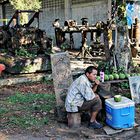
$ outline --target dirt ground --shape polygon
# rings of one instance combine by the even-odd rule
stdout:
[[[123,131],[123,132],[112,135],[107,135],[104,130],[104,129],[95,130],[88,128],[88,123],[87,121],[83,121],[80,128],[74,129],[68,127],[66,122],[61,122],[59,121],[54,109],[48,114],[49,116],[49,120],[50,120],[48,124],[43,126],[43,127],[38,129],[34,128],[27,130],[18,128],[14,128],[4,129],[0,128],[0,140],[83,140],[87,139],[98,140],[108,140],[115,139],[119,140],[132,139],[136,140],[139,138],[140,134],[140,127],[137,127],[131,130],[127,131]],[[41,93],[46,94],[54,94],[54,88],[52,83],[47,83],[38,82],[34,83],[20,84],[15,85],[7,86],[1,88],[0,92],[0,96],[1,100],[6,97],[8,97],[12,95],[16,92],[30,93],[41,94]],[[76,71],[81,71],[86,67],[92,63],[84,63],[80,61],[79,60],[77,65],[77,61],[73,61],[70,63],[73,63],[72,67],[71,67],[73,72]],[[140,109],[139,111],[137,107],[136,112],[136,121],[139,125],[140,123]],[[117,93],[124,93],[124,90],[114,86],[114,91]],[[106,126],[105,122],[103,126]]]
[[[112,135],[107,135],[103,129],[97,130],[89,129],[87,126],[87,122],[82,122],[82,126],[76,129],[69,128],[66,123],[59,122],[58,123],[56,114],[55,114],[53,110],[51,113],[50,111],[49,118],[50,120],[48,125],[44,125],[41,129],[37,129],[27,130],[16,128],[10,128],[6,130],[2,129],[0,129],[0,140],[68,140],[72,139],[77,140],[82,139],[80,140],[89,139],[103,140],[114,139],[118,139],[116,140],[123,139],[132,139],[136,140],[139,138],[140,134],[140,128],[139,126],[133,129],[128,131],[124,131],[120,133]],[[52,94],[54,93],[54,89],[52,84],[40,83],[39,81],[38,83],[26,84],[21,84],[10,86],[8,86],[1,88],[0,95],[1,100],[3,98],[11,95],[18,91],[28,93],[26,92],[39,93]],[[136,110],[136,121],[139,125],[140,123],[140,109],[139,111],[137,107]]]

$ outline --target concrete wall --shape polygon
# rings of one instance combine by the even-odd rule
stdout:
[[[81,18],[84,17],[88,18],[89,24],[94,24],[98,21],[100,20],[102,21],[106,21],[107,17],[108,19],[108,14],[107,12],[108,8],[107,9],[108,5],[107,1],[109,0],[98,0],[100,1],[96,1],[91,3],[80,4],[72,5],[72,18],[76,20],[80,25],[81,23]]]
[[[93,25],[98,21],[102,21],[106,22],[106,21],[108,17],[108,0],[98,0],[98,1],[86,3],[84,3],[72,5],[72,19],[76,20],[78,24],[81,24],[81,18],[83,17],[88,18],[89,25],[90,25],[94,24]],[[75,48],[79,48],[81,44],[81,34],[74,34],[74,36]],[[90,34],[89,32],[87,36],[88,41],[87,39],[87,44],[91,43],[90,42]]]
[[[65,20],[69,19],[73,19],[77,21],[79,25],[80,23],[81,25],[81,18],[83,17],[87,17],[90,24],[94,24],[98,21],[100,20],[102,21],[106,21],[109,16],[108,12],[111,8],[111,0],[88,0],[90,2],[87,2],[87,0],[82,0],[83,1],[79,3],[77,2],[72,2],[75,0],[63,0],[63,3],[62,0],[61,1],[61,8],[60,6],[54,7],[49,7],[43,8],[43,13],[41,13],[40,20],[41,21],[40,26],[43,30],[44,28],[48,34],[54,38],[54,30],[52,26],[52,21],[53,23],[54,19],[59,18],[61,26],[63,26]],[[81,35],[75,34],[74,35],[75,48],[79,48],[81,43]],[[67,35],[67,39],[69,40],[69,35]],[[59,1],[57,4],[59,5]]]
[[[42,7],[43,12],[41,13],[40,14],[40,28],[46,30],[47,34],[50,36],[54,38],[54,29],[52,25],[53,21],[57,18],[59,18],[61,23],[62,25],[64,20],[65,22],[65,13],[64,4],[64,0],[59,0],[57,1],[53,0],[49,0],[55,3],[51,3],[51,2],[47,4],[47,3],[44,2],[48,0],[43,0],[44,4],[43,2],[43,9]]]

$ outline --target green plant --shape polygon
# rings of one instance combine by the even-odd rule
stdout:
[[[53,84],[53,80],[49,77],[46,77],[46,76],[42,78],[42,82],[48,84]]]
[[[61,44],[60,48],[63,50],[65,50],[69,48],[70,48],[70,46],[68,42],[66,41],[62,44]]]
[[[9,123],[8,121],[9,125],[20,126],[20,128],[24,128],[27,129],[25,128],[36,127],[41,127],[43,125],[48,123],[48,118],[46,117],[42,118],[44,119],[37,118],[33,116],[29,115],[31,114],[28,114],[24,115],[22,117],[20,116],[13,116],[9,118]]]
[[[103,71],[106,73],[104,74],[110,74],[110,66],[109,62],[105,62],[102,61],[98,62],[98,72]]]
[[[3,107],[0,107],[0,116],[8,112],[8,109]]]
[[[54,100],[54,98],[55,100],[54,95],[46,94],[35,94],[31,93],[23,94],[18,92],[14,95],[9,97],[8,100],[9,102],[14,104],[17,103],[25,103],[23,104],[28,103],[29,103],[34,101],[43,99],[44,100],[45,99],[50,100]]]
[[[131,99],[132,99],[131,94],[130,92],[126,92],[126,93],[122,95],[128,98]]]
[[[123,89],[129,89],[130,88],[129,83],[130,82],[121,82],[123,83],[119,83],[119,86]]]
[[[119,67],[118,69],[118,73],[125,73],[125,68],[123,67]]]
[[[32,58],[38,55],[33,52],[31,54],[28,50],[23,47],[22,47],[17,50],[16,48],[15,53],[15,55],[18,56],[22,56],[28,58]]]

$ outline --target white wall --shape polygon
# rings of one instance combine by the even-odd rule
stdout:
[[[81,24],[81,18],[85,17],[88,18],[89,25],[96,24],[97,21],[102,21],[106,22],[106,21],[108,17],[108,0],[98,0],[100,1],[91,2],[93,3],[88,3],[78,4],[72,5],[72,19],[76,20],[78,24]],[[75,48],[79,48],[81,44],[81,34],[75,34],[74,36]],[[88,45],[90,41],[90,34],[88,34]]]
[[[63,25],[64,20],[65,22],[64,9],[57,8],[51,9],[45,8],[41,14],[40,12],[40,28],[46,30],[47,34],[53,36],[54,36],[54,29],[52,25],[53,21],[57,18],[61,19],[60,20],[61,25]]]
[[[96,2],[82,4],[72,5],[72,18],[76,20],[77,22],[81,23],[81,18],[83,17],[87,17],[90,24],[94,24],[98,21],[100,20],[102,21],[106,21],[106,20],[108,17],[108,0],[100,0],[98,1],[94,1]]]

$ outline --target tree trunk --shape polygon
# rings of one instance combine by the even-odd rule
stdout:
[[[116,28],[115,46],[115,55],[116,65],[118,69],[121,68],[123,68],[125,72],[128,72],[131,60],[130,42],[129,41],[128,31],[127,27],[122,24],[123,25],[120,25],[117,27]]]
[[[104,48],[106,59],[108,61],[110,61],[111,56],[110,56],[109,43],[108,33],[108,29],[106,27],[104,30],[104,43],[105,47]]]

